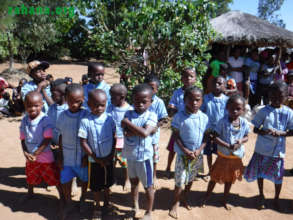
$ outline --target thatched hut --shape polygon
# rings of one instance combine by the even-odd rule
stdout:
[[[293,32],[286,30],[259,18],[250,14],[239,11],[230,11],[211,20],[211,24],[212,26],[218,34],[214,42],[227,45],[235,45],[254,46],[258,47],[275,46],[289,48],[293,48]]]

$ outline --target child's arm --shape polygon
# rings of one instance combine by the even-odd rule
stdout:
[[[195,159],[195,157],[194,152],[193,152],[184,146],[184,145],[181,138],[180,139],[179,130],[177,129],[173,129],[173,133],[175,141],[181,150],[191,159]]]
[[[24,155],[27,160],[31,161],[35,161],[36,159],[36,157],[28,152],[27,147],[25,143],[25,142],[24,138],[22,141],[21,139],[21,143]]]
[[[48,104],[49,106],[53,104],[54,104],[54,102],[52,98],[47,94],[45,89],[49,84],[50,83],[46,80],[43,81],[38,84],[38,86],[37,91],[43,94],[43,96]]]
[[[209,137],[210,133],[211,132],[206,131],[208,132],[205,132],[203,140],[201,145],[199,149],[195,150],[194,153],[195,157],[199,156],[204,148],[206,147],[207,141]]]
[[[173,117],[177,112],[178,111],[177,108],[173,105],[168,105],[167,110],[169,117]]]
[[[38,156],[42,151],[43,153],[43,151],[50,143],[52,139],[51,137],[47,137],[49,138],[44,138],[40,145],[39,146],[34,152],[33,154],[34,156]]]
[[[261,128],[254,127],[254,128],[253,132],[260,135],[266,135],[270,134],[271,131],[270,130],[266,130]]]
[[[144,127],[140,127],[133,124],[128,118],[124,118],[121,122],[122,127],[128,129],[133,133],[138,136],[145,138],[152,134],[152,133],[156,131],[156,127],[150,126],[151,125],[147,125]]]
[[[81,138],[80,139],[80,143],[83,149],[86,153],[87,155],[92,157],[95,161],[95,162],[101,164],[99,165],[104,166],[106,165],[103,159],[99,158],[97,158],[95,154],[91,149],[87,142],[87,139]]]

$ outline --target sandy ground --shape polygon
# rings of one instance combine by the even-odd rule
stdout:
[[[274,194],[274,186],[271,182],[265,181],[264,191],[267,198],[268,209],[258,211],[255,207],[256,196],[258,191],[256,182],[250,183],[244,181],[235,183],[232,187],[229,203],[232,205],[232,211],[227,211],[220,206],[220,201],[223,191],[223,185],[217,185],[211,199],[206,208],[198,208],[198,201],[204,194],[208,183],[201,179],[193,183],[192,190],[189,197],[193,208],[190,212],[181,207],[179,209],[180,219],[260,219],[264,220],[269,219],[293,219],[293,209],[292,205],[293,201],[293,177],[288,173],[289,169],[293,168],[293,138],[287,138],[287,152],[285,162],[286,171],[283,184],[283,188],[280,196],[282,211],[278,212],[272,209],[272,201]],[[25,160],[20,145],[18,127],[19,127],[21,118],[5,118],[0,120],[0,153],[1,157],[0,168],[0,211],[1,215],[0,219],[56,219],[57,213],[57,192],[54,188],[49,192],[43,187],[36,187],[36,197],[22,205],[17,204],[18,199],[26,193],[26,185],[24,168]],[[161,158],[158,166],[159,188],[156,192],[155,196],[154,213],[154,219],[171,219],[168,215],[168,208],[170,207],[173,197],[174,179],[166,180],[162,178],[166,166],[168,153],[165,148],[168,142],[170,134],[170,130],[164,128],[161,133],[160,146],[160,152]],[[117,184],[111,188],[112,192],[111,200],[119,209],[118,216],[114,217],[106,217],[103,219],[123,219],[123,216],[130,211],[131,203],[130,193],[123,192],[121,185]],[[83,65],[65,64],[52,65],[48,71],[56,78],[60,77],[69,76],[73,77],[74,82],[79,82],[82,74],[86,73],[87,67]],[[88,208],[88,213],[84,216],[80,216],[77,208],[73,210],[67,219],[87,219],[92,214],[93,202],[90,192],[87,200]],[[246,145],[246,154],[243,161],[246,166],[253,153],[256,136],[252,132],[249,136],[249,141]],[[112,68],[107,68],[105,78],[108,83],[118,82],[118,76]],[[145,208],[144,202],[146,201],[143,191],[143,186],[140,189],[140,200],[141,208]],[[7,67],[7,64],[0,64],[0,72]],[[80,197],[76,196],[72,198],[76,201]],[[20,63],[15,66],[20,69]],[[207,170],[206,161],[205,162],[205,170]]]

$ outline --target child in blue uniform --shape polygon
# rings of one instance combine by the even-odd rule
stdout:
[[[259,191],[259,195],[258,208],[261,209],[265,207],[265,199],[263,191],[263,178],[272,181],[275,185],[275,193],[274,204],[276,209],[280,209],[279,204],[279,195],[281,190],[284,172],[284,164],[286,136],[293,136],[293,111],[286,106],[282,105],[287,97],[288,91],[286,83],[278,81],[269,86],[269,94],[270,104],[259,110],[252,121],[254,128],[254,133],[258,134],[255,146],[255,151],[245,171],[244,177],[249,182],[257,180]]]
[[[94,193],[94,198],[96,203],[93,214],[93,219],[100,219],[102,215],[102,210],[100,206],[101,196],[102,191],[104,191],[104,210],[105,214],[109,214],[115,208],[109,203],[110,187],[114,184],[113,167],[113,158],[115,150],[115,134],[116,128],[115,123],[111,116],[105,112],[107,103],[107,95],[102,89],[94,89],[89,94],[88,105],[91,111],[81,122],[78,134],[83,148],[89,157],[90,165],[89,173],[90,175],[89,180],[90,184],[89,187]]]
[[[152,211],[154,199],[153,182],[153,157],[154,155],[152,141],[153,141],[152,134],[156,131],[157,121],[157,116],[155,113],[148,110],[151,104],[152,92],[152,88],[147,84],[139,84],[133,90],[132,98],[133,100],[134,110],[127,111],[124,118],[121,123],[122,127],[124,130],[125,141],[123,151],[123,156],[127,158],[129,176],[131,184],[132,197],[134,204],[134,211],[136,216],[139,209],[138,194],[139,181],[141,181],[145,189],[147,196],[147,210],[143,218],[144,219],[152,219]]]
[[[215,128],[215,135],[214,142],[218,144],[217,150],[218,156],[215,162],[211,168],[210,173],[211,179],[208,185],[207,192],[202,205],[203,207],[210,196],[216,184],[216,183],[225,184],[224,192],[223,205],[228,210],[232,209],[227,205],[227,199],[232,185],[237,179],[241,181],[244,168],[241,158],[242,159],[244,155],[244,148],[243,144],[248,141],[249,125],[246,119],[242,118],[241,116],[243,113],[245,106],[245,100],[242,96],[238,95],[234,95],[229,98],[226,106],[228,114],[218,121]]]
[[[172,125],[175,141],[175,151],[177,154],[175,168],[175,181],[174,200],[171,208],[169,214],[171,217],[177,219],[178,215],[177,211],[181,195],[182,193],[182,202],[185,208],[191,211],[191,209],[187,202],[187,196],[190,191],[192,184],[203,164],[202,150],[203,150],[206,144],[205,132],[208,127],[208,118],[200,109],[203,97],[203,92],[195,86],[185,89],[184,97],[185,109],[177,113],[173,118]],[[185,186],[183,193],[181,188]]]
[[[146,83],[147,83],[152,87],[153,93],[152,99],[152,103],[149,109],[149,111],[154,112],[157,114],[158,119],[158,123],[157,125],[158,129],[156,133],[153,136],[154,160],[154,189],[158,188],[157,184],[156,175],[157,165],[159,161],[159,148],[160,132],[160,128],[166,120],[168,116],[168,114],[164,103],[162,99],[161,99],[156,95],[158,91],[160,84],[160,82],[158,78],[154,75],[150,75],[146,77],[145,82]]]
[[[78,177],[81,181],[82,193],[80,199],[80,212],[84,212],[86,208],[85,203],[85,195],[87,188],[88,174],[87,159],[80,145],[80,141],[78,135],[78,131],[81,119],[86,116],[88,112],[84,109],[82,109],[82,106],[84,98],[83,90],[81,85],[73,83],[67,86],[65,92],[65,97],[68,105],[68,109],[62,112],[59,117],[61,120],[57,121],[56,128],[57,126],[59,137],[59,146],[61,153],[59,160],[59,164],[61,167],[61,177],[60,179],[62,186],[65,198],[66,204],[64,215],[66,216],[67,212],[71,207],[71,193],[72,181],[74,177]]]
[[[172,117],[176,113],[185,109],[184,100],[184,92],[188,87],[193,85],[195,83],[196,79],[196,74],[195,69],[191,68],[185,68],[182,73],[181,80],[184,86],[174,91],[168,106],[167,108],[169,116]],[[174,135],[172,134],[169,141],[167,148],[168,152],[169,150],[167,167],[166,170],[168,179],[169,178],[171,177],[171,171],[170,173],[172,162],[175,156],[174,145],[175,142]]]
[[[204,95],[203,102],[201,109],[209,118],[209,131],[211,136],[215,130],[216,126],[220,119],[224,117],[226,106],[226,105],[228,98],[223,92],[225,91],[225,85],[226,85],[224,77],[220,76],[218,76],[213,79],[212,90],[212,92],[208,94]],[[204,154],[208,155],[207,156],[207,159],[209,171],[210,172],[212,164],[212,153],[217,153],[217,144],[212,141],[213,140],[208,140],[207,145],[204,150]]]
[[[122,156],[122,152],[124,144],[124,139],[123,130],[121,126],[121,121],[123,120],[125,113],[129,110],[133,110],[133,107],[126,102],[127,92],[127,91],[126,87],[122,84],[113,84],[110,90],[111,100],[111,104],[108,105],[107,110],[107,111],[112,117],[115,122],[116,126],[116,142],[115,151],[114,162],[114,167],[118,161],[120,165],[123,170],[124,176],[123,190],[125,191],[129,191],[130,189],[130,184],[127,167],[127,159]]]

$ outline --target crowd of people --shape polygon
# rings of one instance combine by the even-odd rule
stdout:
[[[72,78],[56,79],[46,73],[50,63],[37,61],[28,62],[27,72],[32,81],[21,81],[13,96],[19,100],[18,106],[23,105],[26,113],[21,121],[20,132],[21,143],[26,162],[26,170],[28,193],[21,201],[25,201],[33,196],[35,186],[44,181],[50,186],[56,186],[60,197],[60,218],[64,219],[72,208],[71,194],[73,179],[78,178],[81,187],[80,212],[86,212],[85,198],[88,189],[93,192],[95,203],[93,219],[101,219],[102,215],[110,215],[115,209],[115,205],[110,202],[110,189],[116,179],[114,169],[118,161],[123,170],[123,190],[131,190],[133,217],[139,212],[139,181],[144,186],[146,194],[146,211],[143,219],[152,219],[154,192],[157,187],[156,172],[160,157],[159,152],[160,128],[171,117],[172,134],[167,147],[169,152],[166,173],[167,178],[172,178],[171,166],[176,154],[174,182],[174,199],[170,205],[169,215],[175,219],[179,218],[178,209],[180,200],[185,208],[189,210],[188,196],[193,182],[203,170],[204,155],[207,155],[209,181],[205,196],[201,199],[200,206],[204,208],[216,184],[224,184],[223,206],[229,211],[228,197],[232,184],[244,177],[249,182],[257,180],[259,189],[258,204],[257,208],[262,209],[265,205],[265,197],[263,191],[263,180],[267,179],[275,183],[275,195],[274,204],[276,209],[280,209],[279,198],[283,179],[286,136],[293,136],[293,111],[285,103],[292,106],[293,75],[290,70],[292,62],[286,65],[284,57],[281,61],[286,68],[275,71],[272,51],[264,51],[260,54],[255,49],[245,58],[241,57],[242,48],[234,48],[232,56],[225,60],[223,52],[219,51],[209,65],[209,71],[204,81],[204,91],[194,85],[196,78],[196,71],[192,68],[185,68],[181,74],[182,87],[175,90],[167,107],[157,95],[161,82],[156,75],[145,76],[145,83],[135,86],[131,92],[132,96],[131,105],[127,101],[127,88],[122,84],[108,85],[104,80],[105,68],[102,63],[88,63],[88,74],[82,75],[82,83],[73,83]],[[252,118],[253,131],[257,136],[254,154],[245,170],[242,161],[250,128],[248,121],[243,116],[247,100],[253,106],[260,104],[262,99],[265,106]],[[4,98],[4,89],[12,86],[3,83],[0,98]],[[214,163],[212,154],[218,155]]]

